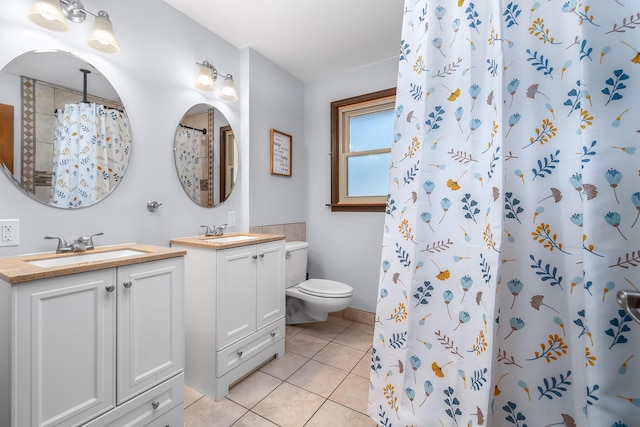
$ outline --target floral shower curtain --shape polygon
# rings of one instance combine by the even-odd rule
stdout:
[[[201,175],[199,159],[201,147],[205,136],[203,132],[199,130],[179,126],[176,132],[174,155],[177,171],[184,189],[192,200],[199,204],[201,199],[200,175]]]
[[[396,117],[372,360],[369,414],[380,426],[556,426],[637,427],[640,414],[640,328],[616,303],[617,290],[640,288],[640,151],[640,101],[640,3],[628,1],[448,1],[406,0],[400,55]]]
[[[56,121],[53,151],[53,169],[51,199],[52,204],[68,208],[89,206],[106,197],[119,182],[126,171],[131,148],[131,135],[128,120],[125,113],[94,103],[79,103],[77,104],[66,104],[64,110],[56,110]]]

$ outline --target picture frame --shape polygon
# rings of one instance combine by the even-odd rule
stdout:
[[[283,132],[279,131],[275,129],[271,129],[270,134],[270,173],[273,175],[292,176],[292,136]]]

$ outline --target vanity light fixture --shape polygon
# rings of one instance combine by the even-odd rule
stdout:
[[[196,62],[200,69],[195,85],[199,89],[205,91],[215,91],[215,82],[220,74],[214,66],[207,61],[200,63]],[[226,74],[224,77],[224,82],[219,97],[223,100],[231,102],[236,102],[238,99],[232,74]]]
[[[108,13],[102,10],[95,14],[85,9],[80,0],[36,0],[28,15],[33,22],[45,28],[56,31],[69,31],[69,26],[66,20],[76,23],[82,23],[88,14],[94,16],[94,27],[87,40],[88,44],[95,49],[107,53],[119,53],[120,49],[114,36],[112,22],[110,21]]]

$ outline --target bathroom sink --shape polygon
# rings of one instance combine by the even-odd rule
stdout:
[[[244,235],[233,235],[229,236],[222,236],[209,239],[205,240],[208,242],[215,243],[232,243],[245,241],[250,240],[258,239],[258,236]]]
[[[146,252],[130,249],[120,249],[111,251],[91,253],[81,252],[77,253],[65,254],[67,256],[63,256],[55,258],[42,259],[26,261],[29,264],[45,268],[66,266],[76,264],[89,262],[113,260],[131,256],[146,254]]]

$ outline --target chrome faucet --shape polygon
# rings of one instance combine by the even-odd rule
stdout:
[[[56,249],[56,253],[79,252],[87,250],[91,250],[95,248],[93,238],[95,236],[103,235],[103,231],[99,233],[96,233],[89,236],[82,236],[78,237],[75,241],[70,244],[67,244],[66,240],[63,238],[55,236],[44,236],[45,239],[58,239],[58,245]]]
[[[222,236],[227,226],[227,224],[223,224],[219,226],[212,225],[214,226],[202,225],[200,226],[205,228],[205,236]]]

